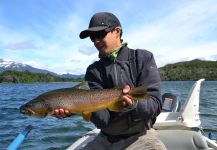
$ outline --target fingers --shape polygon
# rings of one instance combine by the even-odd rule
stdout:
[[[130,87],[129,85],[125,85],[123,89],[123,94],[128,94],[129,93],[131,88]]]
[[[126,95],[125,94],[122,98],[123,102],[122,101],[123,106],[127,107],[128,106],[132,106],[133,104],[133,102],[132,98]]]
[[[123,94],[122,98],[123,102],[123,106],[127,107],[128,106],[132,106],[133,105],[133,101],[131,96],[129,95],[128,95],[130,91],[130,89],[131,89],[129,85],[125,85],[123,89]]]
[[[67,110],[65,110],[61,108],[59,109],[55,109],[54,112],[53,116],[60,119],[71,116],[73,114]]]

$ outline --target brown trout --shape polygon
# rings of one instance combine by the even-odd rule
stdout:
[[[112,111],[119,112],[121,112],[123,109],[121,97],[123,95],[122,91],[123,90],[118,88],[108,89],[94,89],[88,90],[73,88],[65,88],[63,89],[59,89],[47,92],[43,94],[42,94],[25,104],[20,107],[20,112],[26,115],[33,116],[44,117],[48,115],[52,115],[53,114],[55,109],[57,109],[61,108],[69,110],[71,113],[76,114],[82,114],[83,118],[87,121],[89,121],[91,116],[91,112],[94,112],[102,109],[106,109],[106,108]],[[142,87],[132,88],[129,93],[133,100],[147,100],[148,98],[147,92],[145,87],[141,86]]]

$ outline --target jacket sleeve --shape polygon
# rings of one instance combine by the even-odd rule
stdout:
[[[147,91],[149,98],[148,100],[139,100],[137,105],[136,110],[140,117],[145,120],[155,120],[156,118],[159,114],[162,108],[162,100],[160,90],[160,77],[157,66],[155,62],[153,54],[145,50],[139,52],[141,52],[141,53],[137,55],[138,61],[138,68],[137,85],[139,86],[144,85],[147,89]]]
[[[100,75],[96,68],[96,61],[94,64],[90,65],[87,69],[85,76],[85,80],[87,81],[90,88],[91,89],[103,89],[102,84],[99,78]],[[93,122],[97,128],[103,128],[107,126],[109,122],[110,116],[109,111],[106,109],[102,109],[104,110],[95,111],[97,112],[92,112],[91,118],[91,122]]]

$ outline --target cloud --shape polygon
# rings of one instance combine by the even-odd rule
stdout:
[[[93,54],[98,53],[95,47],[91,46],[92,47],[88,46],[83,46],[78,48],[80,49],[78,51],[81,53],[85,55],[89,55]]]
[[[43,64],[37,61],[24,61],[21,63],[26,64],[27,64],[33,67],[41,69],[47,69],[45,65],[46,64]]]
[[[4,47],[3,45],[3,49],[14,50],[18,50],[33,49],[37,49],[39,48],[35,45],[34,45],[33,41],[23,41],[19,42],[11,42],[7,43]]]
[[[207,32],[211,32],[214,25],[216,28],[217,20],[215,19],[217,11],[217,5],[212,5],[212,2],[209,6],[205,1],[201,1],[196,3],[190,3],[186,5],[177,6],[174,12],[171,12],[162,18],[150,23],[151,24],[144,23],[139,26],[134,30],[132,30],[127,38],[131,40],[128,41],[133,41],[134,45],[140,46],[144,46],[145,44],[150,45],[158,45],[162,46],[169,45],[173,45],[180,46],[185,43],[189,44],[194,39],[198,38],[202,38],[203,34]],[[204,9],[205,7],[210,9]]]
[[[217,60],[215,56],[217,55],[217,49],[216,51],[217,43],[217,42],[211,42],[207,43],[198,45],[194,45],[185,49],[184,49],[181,51],[171,51],[168,53],[163,54],[154,56],[159,67],[161,67],[169,63],[173,63],[181,61],[187,61],[195,59],[212,60]]]
[[[215,55],[213,55],[209,58],[212,60],[213,60],[217,61],[217,54]]]
[[[15,15],[7,15],[6,9],[0,9],[0,53],[1,57],[21,62],[26,62],[33,66],[59,73],[64,73],[66,72],[80,74],[85,72],[87,66],[98,59],[98,52],[94,47],[92,43],[89,39],[79,40],[79,32],[87,28],[89,20],[93,13],[100,11],[110,11],[119,16],[124,30],[123,38],[131,48],[144,48],[153,52],[158,66],[161,66],[170,63],[198,58],[211,59],[216,59],[217,51],[217,38],[215,33],[217,32],[217,22],[216,18],[217,10],[217,4],[215,0],[179,1],[168,1],[156,3],[149,1],[138,1],[136,3],[132,0],[126,3],[122,0],[121,10],[114,0],[107,4],[97,0],[93,1],[87,1],[75,3],[68,1],[62,2],[56,1],[52,3],[48,2],[43,2],[43,6],[41,2],[29,2],[26,4],[15,4],[19,8],[20,12]],[[15,14],[15,9],[13,9],[11,14]],[[30,6],[24,9],[23,6]],[[137,10],[137,13],[131,10]],[[14,50],[12,54],[10,50]],[[85,6],[85,11],[82,10]]]
[[[210,46],[216,45],[216,39],[214,39],[217,28],[217,22],[216,18],[217,10],[217,6],[215,2],[211,0],[212,1],[191,1],[178,5],[170,12],[166,15],[159,19],[149,23],[145,21],[139,25],[137,25],[137,28],[127,33],[126,38],[130,46],[135,47],[146,48],[155,53],[156,55],[164,57],[173,54],[178,51],[182,51],[183,58],[186,58],[187,53],[194,56],[193,52],[198,52],[193,50],[190,48],[195,47],[192,49],[198,49],[205,48],[201,51],[206,51],[206,53],[209,53]],[[174,56],[170,57],[166,57],[168,62],[173,60]],[[211,48],[217,51],[215,46]],[[214,54],[212,52],[207,55]]]

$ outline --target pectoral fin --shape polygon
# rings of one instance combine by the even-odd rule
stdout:
[[[135,100],[147,99],[146,100],[148,99],[147,89],[143,86],[139,86],[141,87],[132,88],[130,92],[129,91],[129,95]]]
[[[118,112],[121,112],[123,110],[123,106],[122,101],[117,101],[112,103],[111,102],[111,106],[110,104],[108,108],[110,111]]]
[[[91,112],[83,112],[82,115],[84,120],[89,122],[91,117]]]

